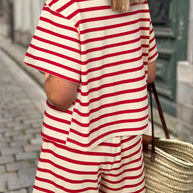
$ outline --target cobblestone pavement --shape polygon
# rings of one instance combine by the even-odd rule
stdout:
[[[37,162],[41,144],[41,138],[40,134],[42,118],[42,110],[44,109],[43,105],[45,100],[45,95],[42,88],[41,88],[12,60],[4,53],[0,49],[0,192],[7,193],[31,193],[34,180]]]

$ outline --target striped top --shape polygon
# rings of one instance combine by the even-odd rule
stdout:
[[[147,1],[141,4],[133,4],[127,13],[121,14],[111,9],[110,4],[110,0],[47,0],[43,8],[39,22],[31,43],[25,57],[25,63],[30,66],[53,75],[73,82],[79,85],[76,100],[67,111],[60,111],[48,102],[46,107],[43,124],[42,134],[43,138],[84,150],[89,150],[107,139],[115,136],[136,135],[143,134],[148,125],[148,101],[146,85],[148,64],[156,60],[158,54]]]

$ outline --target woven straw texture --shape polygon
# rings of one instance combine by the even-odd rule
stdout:
[[[144,153],[145,170],[146,184],[146,193],[193,193],[193,145],[185,142],[178,141],[172,140],[163,139],[155,141],[155,147],[156,155],[154,162],[151,161],[151,147],[150,145],[148,153]]]

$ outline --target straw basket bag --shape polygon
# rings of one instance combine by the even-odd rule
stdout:
[[[168,131],[166,126],[165,121],[161,107],[159,101],[156,89],[154,83],[149,85],[148,86],[150,94],[151,110],[152,133],[152,137],[144,136],[144,160],[145,166],[146,188],[146,193],[193,193],[193,145],[189,143],[184,142],[175,140],[170,140]],[[167,139],[156,139],[154,136],[153,118],[152,103],[152,89],[154,94],[158,108],[159,113],[162,123],[166,138]],[[150,140],[151,140],[151,144],[148,144]]]

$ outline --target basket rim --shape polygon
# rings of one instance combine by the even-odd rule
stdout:
[[[193,167],[193,163],[187,162],[173,156],[168,153],[167,153],[159,148],[160,147],[155,147],[155,153],[162,156],[166,159],[176,164],[178,164],[183,167],[188,167],[186,168],[190,167]],[[151,151],[152,145],[150,144],[148,147],[148,151],[152,152]],[[147,154],[146,152],[143,153]],[[156,160],[156,157],[155,158]]]

